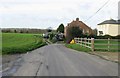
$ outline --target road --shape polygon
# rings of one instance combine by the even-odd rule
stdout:
[[[0,54],[0,78],[1,78],[2,74],[1,75],[2,69],[2,56]]]
[[[118,74],[118,65],[119,64],[108,61],[102,59],[94,55],[90,55],[90,54],[84,52],[80,52],[70,49],[67,48],[60,44],[51,44],[35,50],[22,56],[22,62],[15,65],[11,71],[8,73],[13,72],[12,75],[15,76],[117,76]]]

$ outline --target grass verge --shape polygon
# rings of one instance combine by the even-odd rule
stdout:
[[[78,44],[65,44],[66,47],[69,48],[79,51],[88,52],[92,51],[88,48],[83,47]]]
[[[65,44],[66,47],[69,48],[82,52],[86,52],[90,54],[95,55],[103,59],[114,62],[118,63],[119,62],[118,57],[119,52],[108,52],[102,51],[104,52],[100,51],[95,52],[97,51],[93,52],[90,52],[92,51],[88,48],[83,47],[78,44]]]

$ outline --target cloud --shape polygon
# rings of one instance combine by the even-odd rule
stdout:
[[[92,18],[88,21],[84,21],[87,19],[97,11],[106,1],[107,0],[0,0],[0,15],[2,16],[1,21],[2,19],[2,26],[5,27],[28,27],[26,26],[30,27],[45,28],[51,26],[56,28],[60,23],[64,23],[66,25],[70,22],[77,17],[79,17],[81,21],[85,22],[85,23],[93,28],[95,28],[97,24],[98,23],[105,20],[105,19],[109,19],[111,17],[116,19],[118,14],[118,1],[120,0],[110,0],[108,4],[99,12]]]

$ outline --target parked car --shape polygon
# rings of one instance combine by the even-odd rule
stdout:
[[[62,41],[64,38],[64,34],[63,33],[60,33],[56,34],[56,37],[58,41]]]
[[[49,34],[47,33],[43,35],[43,37],[48,39],[49,38]]]

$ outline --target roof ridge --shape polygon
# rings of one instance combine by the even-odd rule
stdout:
[[[106,20],[98,24],[98,25],[107,24],[120,24],[120,20],[116,20],[112,19],[113,20]]]

